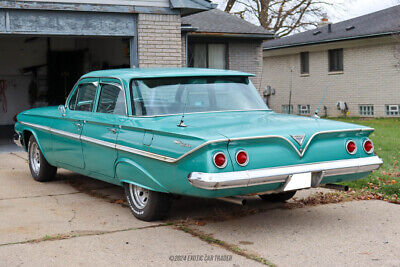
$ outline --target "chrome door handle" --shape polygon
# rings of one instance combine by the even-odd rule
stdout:
[[[114,134],[116,134],[117,130],[114,128],[107,128],[108,130],[109,131],[113,133]]]
[[[75,124],[78,129],[78,131],[81,130],[82,124],[80,123],[75,123]]]

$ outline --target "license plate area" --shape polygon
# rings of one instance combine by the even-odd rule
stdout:
[[[289,181],[286,183],[284,188],[283,191],[291,191],[300,189],[309,188],[311,187],[312,177],[312,173],[310,172],[306,173],[304,173],[294,174],[288,177]]]

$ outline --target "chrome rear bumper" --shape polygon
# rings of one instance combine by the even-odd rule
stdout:
[[[14,133],[14,135],[13,140],[16,145],[22,148],[22,141],[21,143],[22,139],[21,134],[17,133]]]
[[[293,174],[307,173],[311,172],[313,176],[313,181],[312,186],[314,187],[319,185],[323,177],[370,172],[370,171],[380,168],[383,162],[378,156],[332,161],[282,167],[278,167],[234,172],[216,173],[209,173],[193,172],[189,174],[188,179],[191,184],[195,187],[210,190],[216,190],[230,188],[246,187],[251,186],[278,183],[285,183],[287,184]]]

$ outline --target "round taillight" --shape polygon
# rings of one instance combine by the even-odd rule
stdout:
[[[241,150],[236,153],[236,159],[237,163],[241,166],[246,166],[249,160],[248,154],[245,151]]]
[[[374,149],[374,146],[371,140],[365,140],[363,144],[363,147],[366,153],[372,153]]]
[[[347,142],[346,145],[346,149],[348,153],[352,155],[356,153],[357,149],[356,143],[353,141],[351,140]]]
[[[227,164],[227,160],[225,154],[221,152],[219,152],[215,154],[213,158],[214,163],[216,166],[216,167],[220,168],[224,168]]]

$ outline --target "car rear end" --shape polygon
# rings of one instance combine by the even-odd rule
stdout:
[[[230,138],[227,142],[227,151],[217,150],[208,155],[209,159],[219,171],[207,172],[191,172],[187,179],[193,187],[207,191],[206,196],[221,196],[222,191],[224,196],[239,194],[248,194],[260,192],[275,192],[295,190],[313,187],[350,180],[360,179],[379,167],[382,163],[381,159],[374,155],[373,143],[368,137],[373,130],[369,128],[334,130],[316,132],[306,137],[301,145],[294,141],[291,135],[272,135]]]

